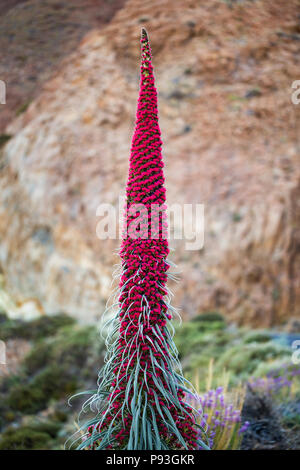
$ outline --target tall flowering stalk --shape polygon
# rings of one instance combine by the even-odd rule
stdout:
[[[195,449],[206,446],[200,439],[202,431],[196,420],[192,405],[184,401],[186,380],[182,377],[177,351],[172,339],[170,295],[166,286],[169,264],[166,258],[169,252],[166,234],[165,194],[160,132],[158,121],[157,96],[154,80],[150,46],[146,32],[143,28],[141,38],[141,78],[135,130],[132,141],[125,213],[124,236],[121,248],[121,274],[116,315],[108,321],[109,327],[105,365],[99,375],[98,390],[84,405],[83,410],[96,410],[96,416],[82,426],[79,448],[100,449],[158,449]]]

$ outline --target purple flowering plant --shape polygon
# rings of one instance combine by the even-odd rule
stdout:
[[[242,421],[242,410],[245,398],[246,386],[242,385],[232,390],[228,388],[228,376],[222,379],[223,386],[193,395],[189,395],[189,400],[192,406],[199,411],[199,424],[205,428],[211,449],[214,450],[235,450],[240,448],[243,435],[250,425],[249,421]],[[251,387],[255,391],[269,396],[280,403],[290,400],[294,396],[300,394],[300,365],[285,364],[283,367],[275,368],[269,372],[264,377],[252,378],[248,380],[246,385]],[[211,388],[212,378],[212,362],[209,368],[209,376],[207,382],[207,388]],[[196,376],[196,383],[199,382]]]
[[[242,438],[242,434],[249,427],[249,422],[242,423],[241,416],[241,411],[243,404],[245,392],[244,388],[240,387],[234,391],[229,392],[226,386],[222,386],[212,389],[203,394],[189,395],[190,404],[199,411],[199,415],[200,425],[205,428],[211,450],[234,450],[239,448]]]
[[[289,399],[297,393],[300,393],[300,364],[286,364],[283,366],[278,368],[274,368],[263,377],[253,378],[249,379],[248,384],[251,388],[265,395],[267,395],[278,401],[283,401]]]

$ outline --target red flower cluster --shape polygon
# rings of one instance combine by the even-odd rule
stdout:
[[[170,449],[183,448],[193,449],[198,447],[197,439],[198,435],[190,406],[184,402],[184,394],[174,370],[174,346],[167,326],[171,316],[165,299],[168,293],[166,286],[168,265],[167,258],[169,251],[165,233],[166,227],[165,194],[160,132],[158,121],[157,96],[151,62],[151,51],[146,31],[142,29],[141,46],[142,59],[141,68],[141,80],[135,131],[132,142],[125,214],[125,231],[121,249],[122,271],[120,286],[119,336],[115,343],[113,374],[109,389],[108,408],[105,413],[105,419],[90,428],[90,434],[96,430],[101,433],[111,428],[110,438],[105,448],[148,449],[153,439],[152,448]],[[137,204],[142,204],[147,210],[147,217],[140,226],[140,237],[136,237],[136,226],[133,224],[138,214],[130,209]],[[154,220],[150,215],[153,205],[159,205],[161,210]],[[151,237],[151,225],[154,221],[157,225],[156,238]]]

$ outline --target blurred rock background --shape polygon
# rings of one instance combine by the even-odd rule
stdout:
[[[7,85],[7,103],[0,106],[0,265],[3,289],[20,309],[34,304],[37,312],[50,314],[63,311],[83,322],[92,322],[98,319],[110,294],[110,282],[119,241],[96,239],[96,209],[101,202],[117,204],[126,182],[131,137],[133,130],[139,81],[139,38],[141,25],[148,29],[154,57],[168,196],[168,203],[205,203],[205,246],[201,251],[185,251],[184,241],[171,242],[176,251],[171,256],[181,270],[182,282],[172,287],[176,304],[185,318],[192,318],[205,311],[217,311],[239,324],[262,326],[279,325],[299,316],[299,192],[299,106],[291,104],[292,82],[299,78],[300,13],[298,0],[270,0],[244,1],[154,0],[150,1],[126,0],[1,1],[0,44],[2,55],[0,77]]]

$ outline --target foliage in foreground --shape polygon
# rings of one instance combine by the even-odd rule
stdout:
[[[240,405],[236,405],[235,396],[237,392],[246,393],[244,404],[241,411],[240,428],[249,420],[248,429],[240,435],[243,449],[264,448],[284,446],[284,448],[300,448],[300,417],[299,366],[288,367],[291,349],[272,340],[273,333],[270,329],[259,332],[243,328],[233,328],[220,316],[205,314],[205,316],[199,315],[195,320],[183,323],[176,333],[176,340],[184,370],[197,388],[199,396],[203,399],[207,392],[220,386],[224,387],[224,403],[226,408],[232,405],[232,410],[238,410]],[[82,403],[82,399],[75,400],[71,409],[65,400],[66,386],[70,391],[70,395],[86,386],[91,388],[97,377],[97,371],[103,362],[105,348],[96,328],[80,326],[73,320],[63,315],[44,318],[43,324],[49,334],[45,337],[32,327],[37,324],[37,320],[26,322],[8,319],[3,314],[0,319],[0,331],[6,331],[6,341],[21,338],[23,331],[31,345],[31,350],[22,360],[17,374],[0,378],[0,449],[62,449],[67,436],[74,427],[75,416]],[[246,371],[237,372],[236,362],[231,360],[224,373],[223,356],[233,354],[244,363],[243,351],[255,350],[257,345],[267,344],[265,349],[258,348],[257,354],[252,353]],[[58,365],[62,370],[66,381],[57,383],[55,388],[46,382],[50,370],[55,371]],[[33,400],[27,401],[28,388],[33,396],[39,395],[40,377],[45,377],[44,391],[37,403]],[[209,416],[210,412],[218,408],[205,406],[204,413],[208,414],[207,423],[209,427],[212,423]],[[214,440],[213,449],[225,448],[217,436]],[[255,399],[249,392],[246,382],[254,383]],[[268,391],[272,378],[276,378],[276,390]],[[209,374],[211,358],[214,358],[213,373]],[[258,401],[263,403],[262,408],[256,409]],[[12,399],[18,390],[18,402]],[[185,348],[188,341],[192,341],[192,347]],[[243,389],[238,386],[241,382],[245,383]],[[234,352],[239,344],[239,353]],[[285,375],[289,369],[290,375]],[[21,322],[24,328],[20,328]]]

